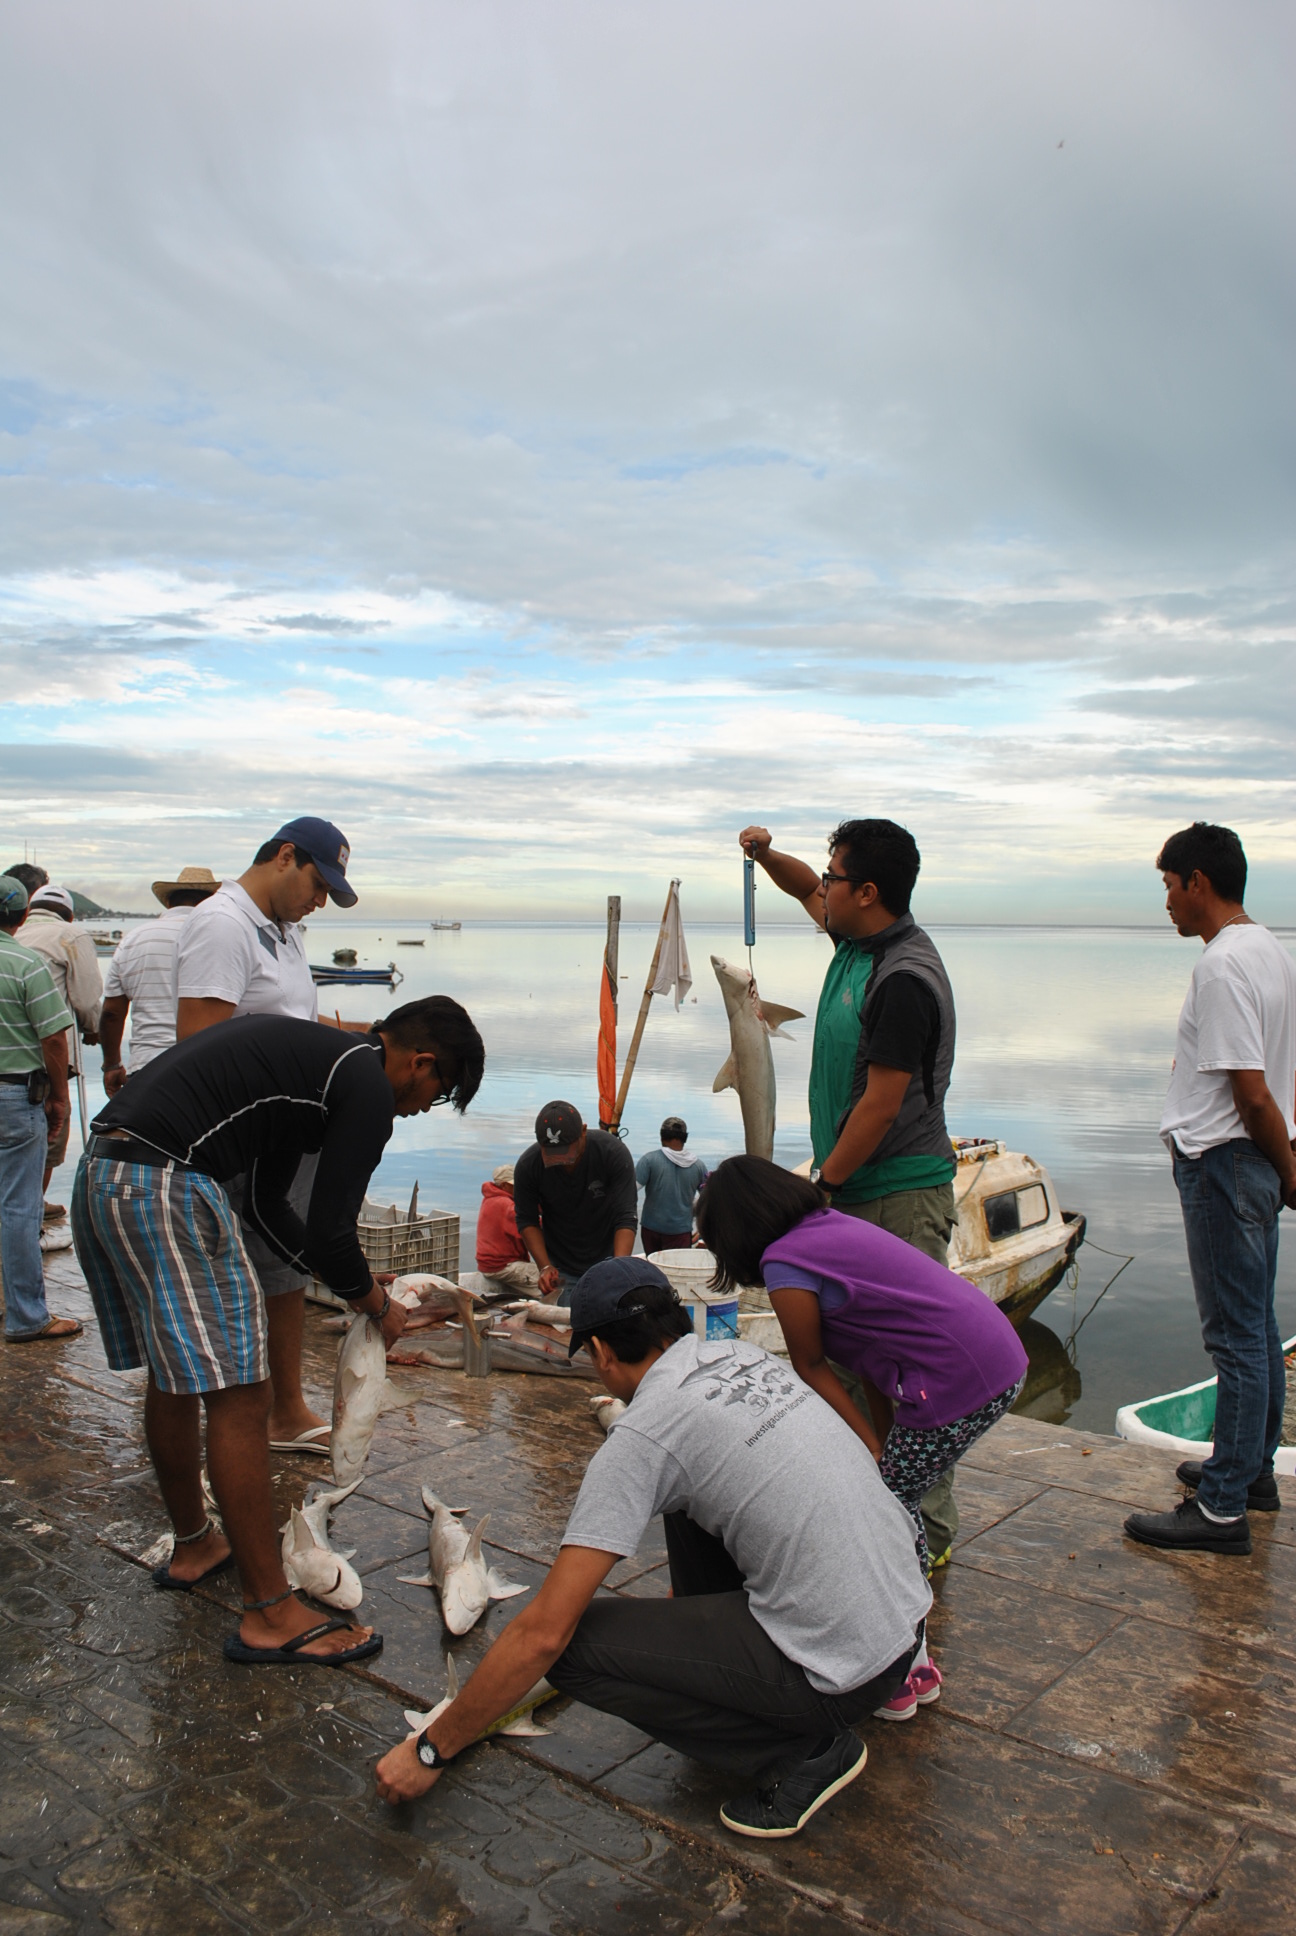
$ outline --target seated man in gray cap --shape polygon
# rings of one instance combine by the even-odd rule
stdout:
[[[864,1769],[867,1750],[852,1730],[897,1691],[923,1638],[932,1596],[916,1558],[913,1523],[887,1487],[859,1438],[786,1364],[743,1340],[699,1340],[662,1271],[640,1257],[599,1263],[582,1277],[571,1296],[572,1351],[586,1344],[609,1391],[627,1404],[589,1465],[553,1567],[532,1603],[506,1628],[453,1703],[378,1763],[378,1793],[392,1804],[423,1794],[446,1765],[545,1676],[562,1693],[626,1720],[680,1752],[732,1774],[747,1786],[719,1811],[724,1825],[745,1837],[790,1837]],[[660,1511],[665,1522],[673,1598],[626,1598],[597,1591],[619,1559],[635,1554],[650,1519]]]
[[[588,1130],[576,1106],[561,1100],[548,1103],[536,1116],[535,1141],[517,1161],[514,1176],[514,1204],[518,1231],[538,1269],[540,1298],[566,1305],[575,1280],[593,1264],[610,1257],[628,1256],[633,1250],[637,1226],[637,1192],[633,1159],[624,1144],[613,1134]]]

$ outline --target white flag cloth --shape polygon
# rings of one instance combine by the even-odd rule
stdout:
[[[665,995],[674,991],[674,1004],[677,1010],[692,984],[692,977],[679,902],[679,881],[672,882],[657,972],[652,985],[652,993]]]

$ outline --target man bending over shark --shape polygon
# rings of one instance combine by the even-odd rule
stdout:
[[[865,1766],[867,1751],[852,1729],[899,1688],[923,1636],[931,1595],[915,1554],[913,1526],[856,1435],[783,1362],[740,1340],[700,1341],[664,1275],[643,1258],[623,1257],[593,1265],[571,1293],[572,1351],[586,1343],[608,1390],[628,1405],[588,1467],[556,1561],[532,1603],[506,1628],[452,1704],[378,1763],[377,1791],[393,1805],[425,1793],[448,1763],[516,1704],[542,1675],[564,1694],[629,1721],[676,1750],[736,1776],[745,1790],[721,1808],[721,1821],[739,1834],[765,1838],[792,1836]],[[634,1555],[651,1517],[663,1514],[673,1599],[594,1598],[617,1559]]]

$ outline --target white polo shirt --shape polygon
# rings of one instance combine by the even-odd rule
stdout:
[[[212,999],[233,1002],[235,1016],[274,1015],[318,1021],[318,1001],[299,925],[283,927],[260,910],[237,881],[228,881],[196,909],[181,931],[176,958],[176,999]]]
[[[105,982],[105,996],[123,996],[129,1001],[130,1042],[128,1070],[133,1075],[164,1050],[173,1045],[176,1038],[176,953],[180,932],[197,910],[183,905],[168,910],[155,920],[146,922],[125,936],[112,957]]]

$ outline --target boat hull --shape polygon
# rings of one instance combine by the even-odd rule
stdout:
[[[1016,1324],[1029,1317],[1066,1275],[1084,1238],[1086,1221],[1081,1214],[1064,1212],[1067,1234],[1044,1251],[1016,1259],[977,1260],[971,1263],[952,1266],[956,1273],[973,1282]]]
[[[1183,1459],[1205,1460],[1213,1453],[1213,1441],[1207,1434],[1213,1425],[1217,1379],[1210,1378],[1173,1392],[1159,1395],[1121,1407],[1116,1414],[1115,1427],[1117,1435],[1129,1441],[1149,1445],[1177,1453]],[[1281,1445],[1275,1454],[1274,1471],[1285,1476],[1296,1476],[1296,1445]],[[1296,1337],[1283,1343],[1284,1355],[1296,1350]]]

